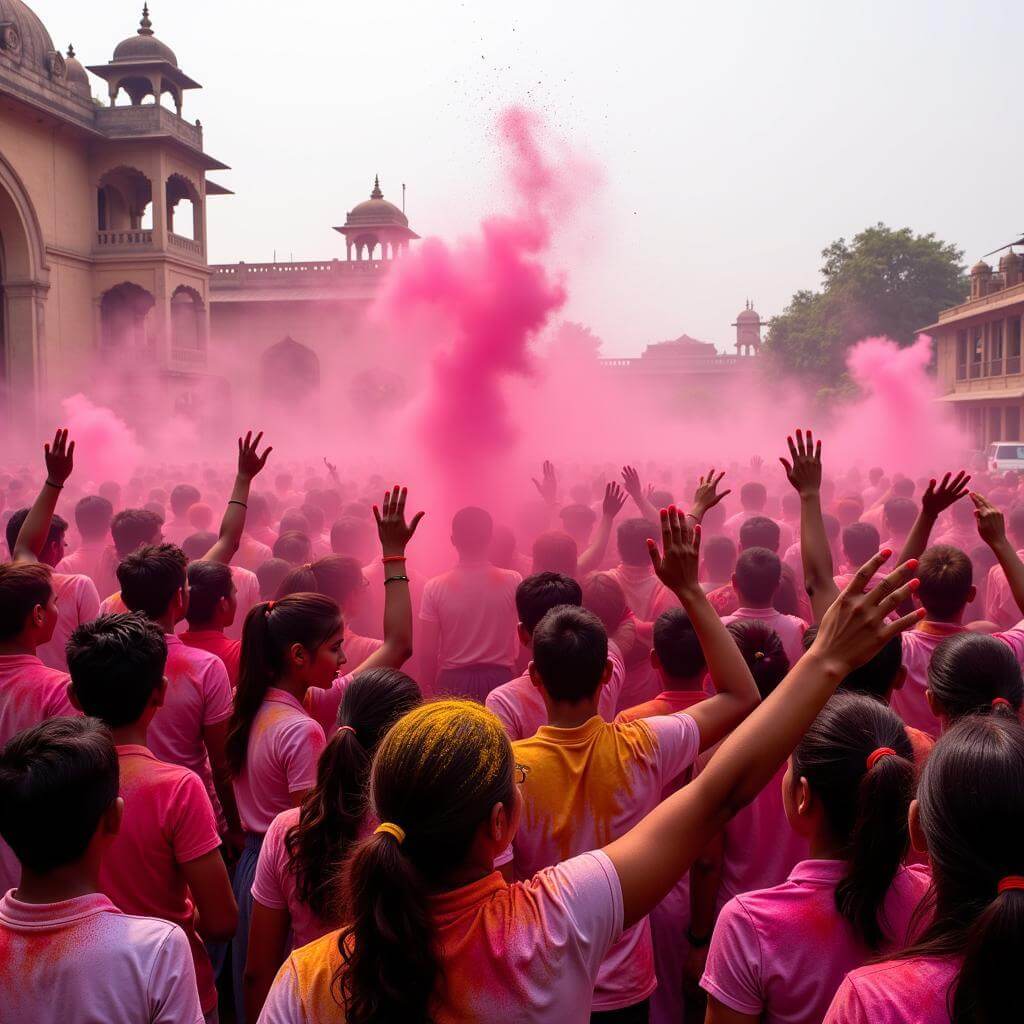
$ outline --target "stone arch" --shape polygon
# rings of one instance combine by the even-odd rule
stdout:
[[[197,241],[201,241],[203,220],[202,211],[202,198],[196,184],[184,174],[176,171],[168,177],[165,187],[165,196],[167,219],[167,231]],[[191,207],[190,215],[180,217],[175,221],[175,212],[177,207],[183,200]]]
[[[171,335],[172,349],[202,351],[206,349],[206,330],[205,305],[201,296],[197,290],[187,285],[179,285],[172,294],[170,303]]]
[[[119,165],[105,171],[97,180],[97,229],[102,232],[117,231],[152,230],[152,210],[153,192],[151,180],[142,170],[129,165]]]
[[[320,359],[313,350],[288,336],[264,351],[261,358],[261,375],[262,393],[266,399],[295,407],[297,399],[300,404],[315,401],[319,394],[320,380]]]
[[[155,299],[151,292],[132,281],[125,281],[105,291],[100,299],[100,344],[102,353],[116,358],[131,354],[150,353],[153,347],[149,332],[150,315],[155,306]]]

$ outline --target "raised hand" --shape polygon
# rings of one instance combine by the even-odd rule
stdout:
[[[542,468],[542,479],[539,481],[533,477],[533,482],[544,502],[549,505],[557,504],[557,476],[553,464],[549,461],[544,461]]]
[[[706,475],[700,477],[694,496],[694,503],[690,514],[700,523],[707,511],[719,504],[731,492],[731,488],[720,492],[717,489],[725,474],[724,470],[716,475],[713,466]]]
[[[408,524],[405,515],[407,496],[407,488],[396,485],[391,491],[385,492],[382,506],[373,505],[373,511],[384,556],[404,555],[407,547],[425,513],[419,511]]]
[[[257,450],[264,435],[261,431],[254,437],[250,430],[244,438],[238,438],[238,475],[251,481],[262,471],[273,448],[268,446],[260,456]]]
[[[626,501],[627,496],[623,489],[615,482],[610,482],[605,487],[605,492],[602,507],[603,516],[613,520],[621,511]]]
[[[790,460],[780,457],[780,462],[784,468],[789,482],[802,497],[820,493],[822,475],[821,448],[820,440],[815,444],[811,430],[807,429],[806,435],[798,428],[795,443],[793,437],[788,437],[787,441],[790,453]]]
[[[657,576],[666,587],[678,595],[682,592],[699,589],[698,576],[700,541],[700,526],[696,524],[691,528],[685,516],[680,513],[676,506],[672,505],[667,509],[662,509],[660,514],[662,537],[662,552],[652,538],[647,541],[653,567]]]
[[[755,455],[751,457],[749,464],[754,475],[760,475],[763,465],[763,458],[759,455]]]
[[[56,487],[61,488],[73,471],[75,441],[68,441],[68,430],[62,427],[56,431],[52,445],[48,443],[44,445],[44,456],[47,473],[47,482]]]
[[[337,471],[337,466],[331,463],[325,455],[323,458],[323,462],[328,471],[332,476],[336,475]]]
[[[638,502],[643,496],[642,488],[638,472],[634,466],[625,466],[622,470],[622,476],[623,486],[627,494]]]
[[[970,498],[975,507],[975,515],[980,538],[993,549],[1006,541],[1005,525],[1003,513],[983,496],[975,492],[970,492]]]
[[[919,580],[912,578],[918,564],[915,558],[898,567],[866,594],[865,589],[878,570],[891,555],[892,551],[882,550],[863,565],[846,588],[823,615],[812,649],[833,664],[842,677],[869,660],[892,638],[913,625],[926,614],[923,608],[890,622],[887,618],[918,588]]]
[[[947,472],[937,487],[935,479],[930,480],[929,485],[921,499],[922,511],[934,519],[958,500],[968,493],[967,486],[971,479],[970,475],[961,470],[951,481],[951,473]]]

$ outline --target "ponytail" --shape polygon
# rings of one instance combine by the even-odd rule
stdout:
[[[278,601],[262,602],[254,606],[247,615],[243,629],[239,676],[225,742],[226,759],[232,775],[238,777],[244,769],[249,737],[253,723],[269,689],[286,674],[288,653],[292,645],[299,643],[311,654],[341,627],[341,614],[335,602],[315,594],[296,594]]]
[[[729,624],[727,628],[749,668],[762,700],[766,699],[788,673],[790,668],[789,660],[779,636],[765,621],[754,619],[741,619]]]
[[[1018,717],[1024,697],[1024,686],[1019,662],[1008,644],[994,637],[970,632],[963,632],[949,637],[941,642],[933,653],[928,670],[928,686],[938,707],[947,719],[954,722],[970,714],[992,714],[1013,718]]]
[[[333,979],[334,996],[344,1008],[346,1024],[430,1024],[437,1002],[444,999],[444,978],[430,898],[466,860],[477,830],[498,803],[511,807],[514,799],[512,748],[498,718],[480,705],[471,701],[445,700],[427,704],[406,714],[388,731],[374,758],[370,786],[374,813],[384,823],[376,833],[358,844],[348,862],[345,880],[345,906],[351,918],[337,940],[342,962]]]
[[[866,946],[877,951],[887,938],[880,920],[883,903],[909,847],[908,814],[914,790],[915,774],[912,749],[902,721],[887,707],[861,694],[839,693],[828,702],[793,754],[793,777],[805,777],[812,793],[822,804],[826,825],[832,837],[840,844],[848,867],[835,892],[836,908]]]
[[[302,802],[298,822],[286,833],[285,842],[290,870],[294,873],[298,898],[323,920],[337,920],[336,892],[344,860],[365,819],[367,785],[371,758],[382,737],[396,720],[423,700],[418,685],[406,674],[386,667],[359,672],[346,689],[338,712],[338,728],[319,758],[316,784]]]
[[[1018,721],[998,713],[994,715],[968,715],[943,734],[930,755],[918,787],[919,823],[926,839],[934,880],[934,918],[918,942],[898,954],[898,958],[947,957],[962,960],[959,972],[946,997],[952,1024],[995,1024],[1022,1018],[1022,1002],[1017,974],[1024,951],[1024,892],[1017,888],[1024,870],[1024,731]]]

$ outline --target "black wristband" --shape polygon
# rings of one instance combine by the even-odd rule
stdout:
[[[711,940],[711,934],[701,937],[695,936],[692,931],[688,928],[686,932],[686,937],[689,944],[692,948],[702,949],[708,946]]]
[[[404,575],[396,575],[398,576],[386,577],[384,580],[385,585],[395,582],[410,582],[408,576]]]
[[[45,482],[46,485],[58,490],[63,489],[63,484],[58,484],[48,479]]]
[[[247,509],[247,503],[238,500],[232,499],[228,501],[228,504],[235,504]]]

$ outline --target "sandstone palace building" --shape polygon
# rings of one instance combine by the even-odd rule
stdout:
[[[367,195],[324,233],[335,254],[314,262],[208,264],[206,203],[231,194],[217,176],[228,167],[207,151],[202,124],[186,117],[187,93],[201,86],[182,69],[175,51],[156,36],[148,6],[136,30],[114,46],[109,59],[58,48],[41,20],[22,0],[0,0],[0,425],[33,416],[39,395],[49,400],[83,390],[103,401],[144,394],[145,402],[128,403],[140,429],[176,410],[202,420],[228,415],[233,393],[288,398],[309,395],[304,411],[314,406],[322,377],[339,384],[332,359],[343,350],[349,372],[375,341],[365,315],[394,264],[418,237],[404,212],[368,174]],[[719,356],[714,346],[685,337],[652,345],[636,360],[607,360],[607,368],[627,380],[696,378],[706,387],[751,365],[760,344],[761,318],[749,307],[737,317],[737,355]]]

